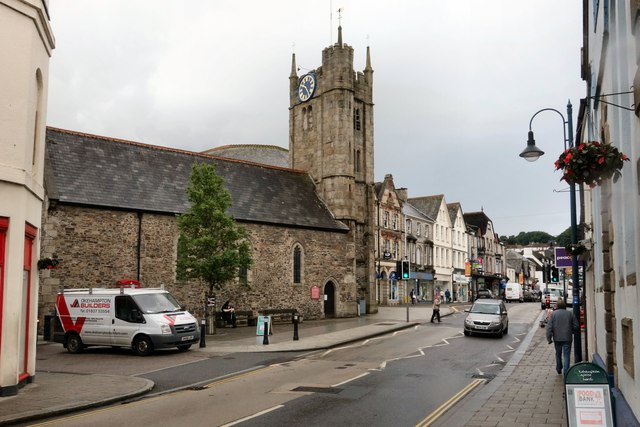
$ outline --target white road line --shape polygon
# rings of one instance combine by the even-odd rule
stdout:
[[[514,348],[509,345],[506,345],[506,348],[507,346],[510,350],[514,350]]]
[[[499,356],[496,355],[497,359],[499,359],[500,362],[505,362],[504,359],[503,359]]]
[[[480,376],[484,376],[484,373],[478,368],[476,368],[477,371]]]
[[[260,416],[273,411],[281,408],[285,406],[283,405],[277,405],[275,406],[267,409],[254,414],[235,421],[223,425],[220,427],[229,427]]]
[[[356,380],[365,376],[369,374],[369,372],[364,372],[366,373],[363,373],[350,379],[344,381],[337,384],[332,385],[331,387],[338,387],[350,382]]]

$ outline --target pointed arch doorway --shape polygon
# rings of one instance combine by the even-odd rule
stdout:
[[[335,287],[334,282],[330,281],[325,284],[324,289],[324,313],[325,317],[335,317]]]

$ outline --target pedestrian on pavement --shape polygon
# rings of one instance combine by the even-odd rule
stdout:
[[[441,302],[443,301],[445,296],[444,291],[440,290],[439,293],[439,297]]]
[[[574,331],[579,331],[579,324],[572,311],[566,310],[566,305],[562,299],[558,299],[556,308],[550,317],[547,326],[546,335],[548,343],[551,344],[553,340],[555,346],[556,360],[556,369],[557,373],[566,375],[569,369],[570,363],[570,356],[572,340]]]
[[[411,290],[410,294],[411,302],[412,305],[415,305],[417,301],[417,298],[415,293],[414,290]]]
[[[227,325],[231,325],[234,329],[237,325],[236,324],[236,318],[235,309],[232,304],[231,300],[228,300],[223,304],[222,309],[222,317],[225,321]]]
[[[440,315],[440,305],[441,301],[439,296],[436,296],[433,303],[433,310],[430,322],[434,324],[434,319],[436,316],[439,324],[441,322]]]
[[[451,303],[451,294],[448,288],[445,291],[445,303]]]

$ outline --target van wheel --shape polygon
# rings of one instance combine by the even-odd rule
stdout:
[[[133,342],[132,348],[135,354],[141,356],[145,356],[150,355],[153,351],[153,344],[150,338],[144,335],[135,338]]]
[[[504,333],[505,335],[508,334],[508,325],[507,328],[504,329]]]
[[[183,345],[177,346],[177,348],[180,352],[184,352],[190,349],[191,345],[192,344],[187,344],[189,345]]]
[[[77,333],[70,333],[67,337],[65,342],[68,353],[75,354],[81,353],[83,349],[83,345],[82,341],[80,337]]]

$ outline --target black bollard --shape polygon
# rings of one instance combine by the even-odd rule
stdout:
[[[299,316],[296,312],[293,316],[294,331],[293,340],[295,341],[299,340],[298,331]]]
[[[206,342],[205,338],[206,332],[206,321],[204,318],[201,322],[201,333],[199,347],[202,348],[206,347]]]
[[[263,345],[268,345],[269,343],[269,337],[268,339],[269,331],[269,322],[265,322],[264,325],[263,341]]]

